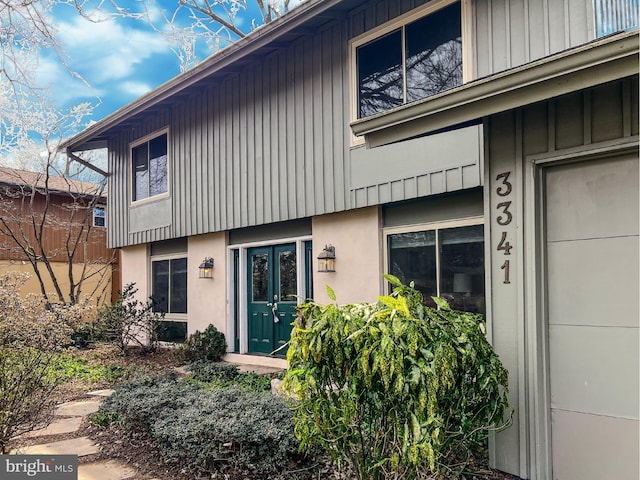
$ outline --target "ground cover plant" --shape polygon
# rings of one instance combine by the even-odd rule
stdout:
[[[355,477],[365,480],[433,478],[429,475],[465,475],[474,458],[485,450],[488,431],[505,427],[509,421],[507,398],[507,373],[485,337],[482,316],[452,311],[444,300],[436,299],[440,309],[425,307],[420,293],[389,274],[386,278],[394,287],[392,295],[381,297],[377,303],[347,305],[307,303],[299,307],[300,314],[293,332],[288,352],[289,369],[283,386],[297,401],[293,403],[296,434],[305,448],[321,447],[339,464],[350,467]],[[329,296],[335,301],[335,294],[328,288]]]
[[[227,386],[223,388],[205,389],[201,384],[171,376],[144,376],[122,384],[103,405],[93,421],[106,426],[116,423],[131,435],[149,439],[160,449],[163,462],[186,466],[194,475],[198,472],[214,472],[229,467],[239,468],[262,478],[274,478],[292,465],[297,468],[302,458],[298,451],[299,444],[293,433],[292,412],[285,400],[266,391],[257,391],[235,386]]]

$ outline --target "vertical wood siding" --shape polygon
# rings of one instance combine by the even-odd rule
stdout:
[[[476,77],[482,77],[526,63],[585,43],[595,38],[592,1],[579,0],[480,0],[474,2],[475,34],[475,51],[477,52]]]
[[[379,0],[369,2],[319,30],[253,59],[225,77],[217,76],[163,107],[138,115],[110,139],[110,183],[109,210],[120,214],[110,216],[109,245],[115,247],[309,217],[383,202],[428,195],[435,189],[424,186],[418,170],[407,176],[416,180],[363,186],[358,178],[352,178],[351,121],[348,40],[428,2],[421,0]],[[479,77],[521,64],[585,42],[594,37],[592,3],[581,0],[478,0],[472,2],[474,75]],[[164,127],[169,127],[170,199],[130,207],[129,143]],[[434,174],[429,183],[439,180],[438,175],[449,185],[467,188],[478,184],[478,164],[468,165],[464,168]]]

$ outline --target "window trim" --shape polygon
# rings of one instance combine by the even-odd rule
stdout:
[[[102,204],[97,204],[93,206],[92,217],[92,226],[96,228],[107,228],[107,210],[106,205]],[[97,225],[96,222],[96,218],[103,218],[104,220],[104,225]],[[97,216],[96,213],[96,209],[100,209],[104,212],[102,216]]]
[[[436,246],[438,245],[438,235],[437,231],[447,229],[471,226],[482,225],[486,228],[484,216],[473,216],[459,219],[406,225],[394,227],[383,228],[383,262],[384,272],[390,275],[389,266],[389,235],[417,232],[433,230],[436,231]],[[436,248],[436,274],[437,294],[440,295],[440,256],[439,249]],[[486,283],[487,258],[484,259],[485,273],[485,281]],[[485,300],[488,295],[488,288],[485,283]],[[383,291],[383,295],[389,293]]]
[[[164,319],[168,321],[174,320],[177,321],[183,321],[188,323],[188,308],[189,304],[188,300],[189,292],[189,265],[187,252],[181,252],[177,253],[152,256],[149,254],[148,282],[149,297],[153,297],[153,262],[168,261],[176,259],[187,259],[187,313],[176,313],[166,312]],[[168,299],[168,303],[170,304],[170,299]]]
[[[358,120],[358,94],[356,54],[357,48],[404,26],[459,1],[461,10],[462,63],[463,84],[472,79],[473,61],[471,40],[473,31],[472,7],[471,0],[433,0],[425,4],[363,33],[351,39],[348,46],[349,87],[350,117],[352,122]],[[350,128],[351,143],[352,147],[363,145],[365,141],[364,136],[356,136]],[[403,52],[403,64],[405,59],[404,51],[406,46],[403,41],[402,48]],[[403,88],[406,94],[406,78],[403,78]],[[401,108],[405,104],[394,108]],[[384,114],[389,111],[379,113]]]
[[[148,134],[141,138],[129,143],[129,147],[127,167],[129,179],[129,206],[136,206],[141,205],[170,197],[171,191],[171,158],[169,144],[170,146],[170,129],[168,126]],[[133,149],[158,137],[162,136],[163,134],[167,134],[167,191],[160,194],[151,196],[138,200],[134,200],[135,180],[135,176],[133,170]]]

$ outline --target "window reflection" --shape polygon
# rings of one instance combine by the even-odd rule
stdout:
[[[357,60],[358,69],[360,117],[365,117],[400,105],[404,102],[403,83],[402,46],[402,34],[400,29],[381,38],[362,46],[357,49]]]
[[[460,4],[457,2],[408,24],[380,38],[371,41],[356,48],[356,65],[358,85],[358,117],[363,118],[417,100],[433,95],[462,84],[462,45]]]
[[[262,254],[258,254],[252,255],[252,297],[253,301],[268,301],[269,280],[268,253],[264,253]]]
[[[436,94],[461,84],[462,80],[462,47],[460,13],[460,6],[452,5],[414,22],[406,26],[407,75],[407,103]]]
[[[140,200],[167,192],[168,188],[167,135],[166,133],[149,141],[137,146],[132,149],[132,158],[134,178],[133,191],[133,197],[134,201]]]
[[[297,294],[297,276],[296,251],[282,251],[279,255],[279,283],[280,299],[283,301],[294,301]]]
[[[482,224],[462,227],[395,234],[388,235],[389,257],[389,271],[405,284],[415,282],[415,288],[423,294],[425,305],[436,306],[431,297],[438,296],[445,298],[454,309],[485,314],[484,263],[484,228]]]

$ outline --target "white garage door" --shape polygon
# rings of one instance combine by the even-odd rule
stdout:
[[[551,404],[553,478],[560,480],[639,479],[639,441],[639,399],[640,330],[639,325],[639,185],[638,154],[550,167],[546,172],[546,224],[549,369]]]

